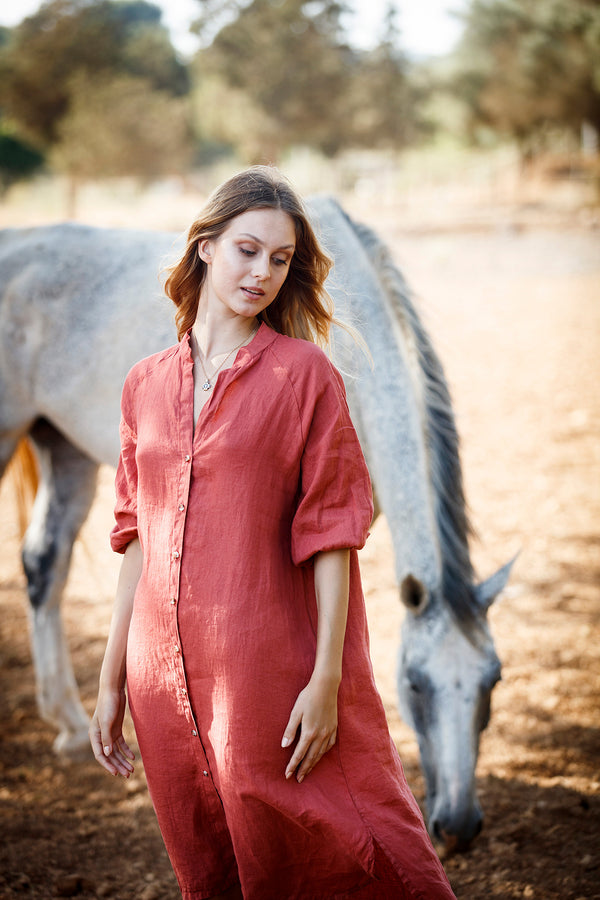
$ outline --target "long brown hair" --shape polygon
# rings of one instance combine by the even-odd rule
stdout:
[[[201,290],[206,274],[206,265],[198,255],[198,242],[205,239],[216,239],[224,232],[231,220],[250,209],[276,209],[284,211],[293,219],[296,233],[296,245],[286,279],[273,303],[259,315],[260,319],[276,331],[289,336],[302,338],[323,345],[328,343],[331,325],[335,322],[333,314],[333,301],[323,285],[333,263],[321,248],[310,223],[302,202],[289,183],[276,168],[268,166],[254,166],[230,178],[212,194],[203,210],[189,229],[185,251],[180,261],[169,269],[164,289],[177,308],[175,316],[179,341],[185,335],[196,319]]]

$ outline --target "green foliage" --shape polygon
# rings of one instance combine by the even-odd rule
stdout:
[[[347,146],[401,148],[417,140],[423,131],[418,112],[422,97],[412,81],[410,64],[399,48],[400,36],[391,1],[380,46],[367,53],[349,48],[342,25],[346,9],[343,0],[201,0],[203,15],[198,26],[206,43],[190,68],[180,63],[161,22],[161,8],[144,0],[49,0],[17,27],[0,35],[0,117],[15,133],[45,153],[52,165],[76,179],[136,173],[146,177],[179,170],[191,158],[185,101],[192,112],[197,159],[229,146],[247,161],[277,160],[291,146],[304,144],[331,157]]]
[[[465,101],[469,109],[469,124],[473,134],[481,125],[514,139],[526,150],[532,148],[549,129],[562,128],[578,136],[585,120],[600,131],[600,7],[595,0],[473,0],[465,17],[466,31],[458,53],[457,71],[453,81],[455,90]]]
[[[198,54],[194,68],[199,85],[197,96],[201,132],[207,137],[232,143],[245,158],[253,160],[276,159],[291,145],[307,145],[331,157],[347,146],[400,148],[418,137],[419,125],[416,110],[417,95],[411,86],[407,61],[398,48],[399,34],[391,4],[382,45],[369,53],[354,51],[348,46],[341,23],[346,7],[335,0],[255,0],[244,6],[232,0],[203,0],[204,16],[199,25],[202,34],[210,33],[213,21],[224,22],[209,46]]]
[[[339,5],[329,0],[252,0],[251,4],[240,9],[237,18],[219,30],[210,47],[200,54],[197,64],[200,79],[209,77],[226,86],[236,95],[243,91],[251,108],[260,112],[259,121],[247,123],[258,138],[258,128],[266,128],[267,137],[261,152],[276,157],[283,148],[295,143],[306,143],[330,155],[340,148],[343,138],[344,93],[348,78],[347,67],[351,61],[351,52],[340,38]],[[220,113],[225,116],[230,114],[226,107]]]
[[[198,142],[201,148],[208,147],[232,150],[242,159],[251,162],[276,161],[283,147],[282,136],[276,119],[258,107],[243,89],[232,87],[219,75],[204,75],[193,94],[193,112],[197,130]]]
[[[190,137],[185,96],[189,88],[187,69],[178,61],[167,32],[161,23],[161,8],[141,0],[51,0],[11,31],[9,40],[0,45],[0,108],[3,118],[18,133],[44,151],[53,168],[67,174],[70,193],[69,215],[74,215],[78,185],[85,179],[129,175],[148,179],[185,170],[190,157]]]
[[[80,73],[70,81],[70,104],[68,113],[61,119],[51,157],[54,166],[78,181],[91,178],[132,175],[148,179],[171,173],[184,171],[189,160],[189,140],[186,109],[182,101],[152,88],[147,80],[126,75],[92,77],[86,73]]]
[[[178,96],[185,96],[190,88],[188,69],[179,62],[173,51],[166,29],[144,24],[136,27],[123,48],[123,71],[134,77],[145,77],[153,88]]]
[[[349,106],[351,113],[351,141],[357,145],[372,148],[401,149],[418,141],[427,128],[419,113],[423,98],[417,87],[410,64],[400,48],[400,35],[397,9],[390,2],[385,17],[383,38],[377,47],[360,55],[355,64],[349,89]]]
[[[12,184],[31,175],[41,168],[44,162],[44,157],[29,145],[10,134],[0,132],[0,195],[4,193]]]
[[[51,0],[13,29],[9,40],[0,47],[0,108],[4,117],[12,122],[27,137],[40,147],[48,147],[56,141],[61,121],[68,112],[71,100],[70,92],[73,79],[84,73],[91,78],[119,74],[147,79],[151,87],[178,95],[184,94],[188,87],[186,70],[177,60],[166,30],[160,23],[160,8],[139,0],[118,3],[110,0]]]

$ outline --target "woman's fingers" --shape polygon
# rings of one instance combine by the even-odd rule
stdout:
[[[310,739],[301,734],[300,739],[285,770],[285,775],[286,779],[290,779],[298,768],[308,752],[311,744]]]
[[[286,748],[291,745],[294,741],[302,720],[302,712],[297,701],[293,708],[284,733],[281,744],[282,748]]]
[[[113,741],[110,737],[103,735],[102,729],[95,716],[90,726],[89,735],[94,756],[99,764],[112,775],[121,775],[127,779],[135,769],[131,762],[135,757],[122,735]]]
[[[135,755],[131,749],[122,735],[118,739],[119,748],[122,754],[130,760],[135,760]]]
[[[129,759],[134,757],[128,747],[128,756],[126,756],[124,751],[121,747],[118,742],[114,742],[112,749],[108,754],[103,748],[102,758],[97,758],[101,765],[114,775],[120,775],[128,779],[135,769]]]
[[[120,745],[115,744],[113,746],[113,750],[109,757],[110,760],[117,770],[117,773],[128,779],[135,769],[130,761],[134,757],[128,747],[127,750],[127,755]]]
[[[323,756],[332,748],[335,743],[336,737],[335,733],[319,741],[313,741],[307,753],[303,759],[297,773],[297,780],[300,784],[308,774],[312,771]]]
[[[299,784],[312,771],[325,753],[329,751],[335,743],[337,733],[333,734],[303,737],[302,735],[286,769],[285,776],[288,780],[296,772],[296,778]]]
[[[135,757],[122,735],[113,743],[113,750],[111,756],[117,760],[129,773],[133,772],[133,766],[131,762]]]
[[[333,693],[327,686],[324,690],[322,685],[310,683],[298,696],[289,718],[282,741],[282,747],[289,747],[298,735],[298,741],[285,771],[285,779],[289,779],[296,773],[297,781],[301,783],[322,757],[335,743],[337,732],[337,687]]]
[[[89,737],[94,756],[99,763],[103,764],[105,760],[104,746],[102,740],[102,735],[100,726],[95,715],[92,719],[89,729]]]

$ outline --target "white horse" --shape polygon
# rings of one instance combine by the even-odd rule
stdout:
[[[476,585],[468,548],[469,535],[453,411],[441,365],[410,300],[403,278],[374,232],[351,221],[333,199],[316,198],[309,204],[314,223],[336,264],[328,284],[339,317],[358,325],[374,359],[373,367],[342,330],[336,331],[334,356],[345,377],[349,404],[374,484],[376,511],[385,513],[391,531],[400,597],[407,609],[398,661],[398,691],[402,713],[416,732],[426,780],[429,827],[432,835],[454,848],[464,848],[481,829],[482,813],[476,795],[475,772],[480,734],[489,719],[491,690],[500,676],[500,664],[487,623],[487,609],[508,579],[510,563],[485,582]],[[99,464],[117,464],[120,389],[128,369],[137,360],[175,342],[172,305],[164,299],[157,271],[174,252],[176,235],[61,225],[0,232],[0,476],[24,437],[34,445],[41,478],[22,552],[32,613],[33,650],[41,715],[58,726],[57,751],[71,751],[87,741],[88,718],[81,704],[66,647],[60,615],[60,602],[76,537],[92,503]]]

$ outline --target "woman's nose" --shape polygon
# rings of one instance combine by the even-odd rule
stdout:
[[[254,257],[254,263],[252,271],[253,276],[259,279],[264,279],[268,277],[270,273],[270,268],[268,259],[264,255],[260,254]]]

